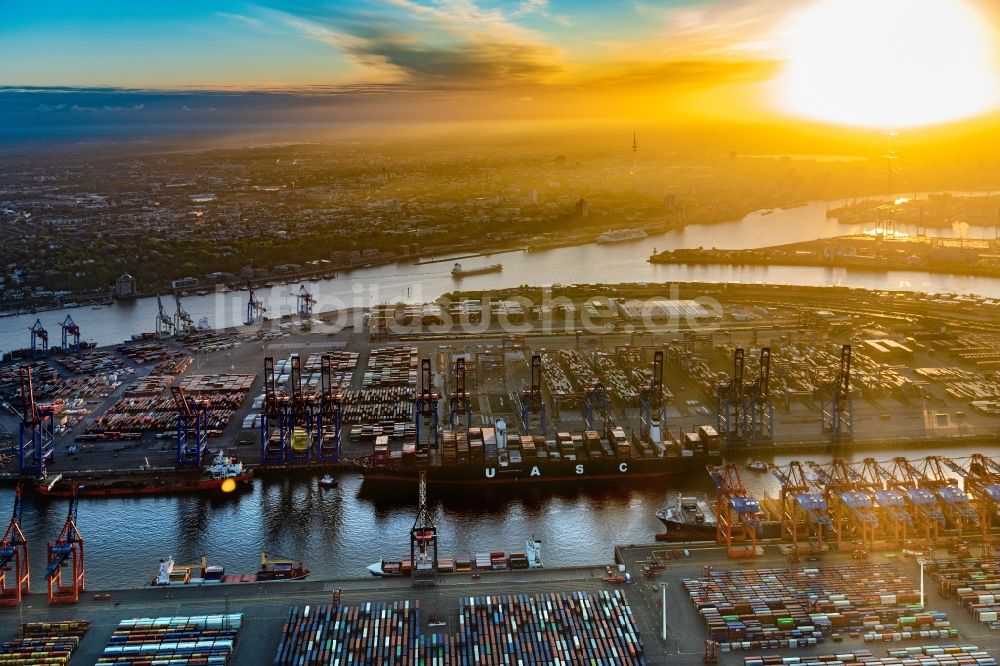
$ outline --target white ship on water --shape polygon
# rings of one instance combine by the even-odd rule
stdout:
[[[596,238],[596,242],[602,244],[622,242],[646,238],[648,234],[643,229],[637,229],[632,228],[612,231],[606,231]]]

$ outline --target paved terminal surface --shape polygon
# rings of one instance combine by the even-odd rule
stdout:
[[[342,589],[344,604],[353,605],[370,601],[419,600],[423,623],[433,614],[447,620],[447,626],[439,628],[421,627],[422,633],[455,632],[460,597],[490,595],[585,591],[595,591],[616,585],[603,580],[604,566],[482,574],[478,580],[467,574],[441,576],[435,589],[411,589],[408,579],[366,579],[203,587],[153,588],[113,592],[110,601],[96,601],[89,590],[77,606],[49,607],[43,595],[35,594],[19,610],[0,609],[0,641],[12,638],[19,621],[47,621],[72,618],[92,620],[92,627],[71,662],[74,666],[95,663],[117,623],[125,618],[239,612],[246,614],[238,639],[233,663],[239,665],[271,664],[290,605],[330,603],[333,590]],[[701,664],[706,630],[684,590],[682,579],[699,576],[707,564],[716,570],[767,567],[820,567],[853,562],[849,554],[826,553],[815,560],[787,566],[777,546],[764,546],[764,555],[751,562],[730,561],[721,549],[692,546],[688,555],[669,560],[662,578],[645,579],[641,562],[676,545],[659,544],[650,546],[629,546],[616,549],[632,577],[632,583],[621,585],[634,612],[649,664]],[[975,622],[955,599],[942,599],[928,575],[926,609],[947,612],[953,627],[959,629],[959,643],[976,645],[992,654],[1000,654],[1000,635]],[[885,656],[887,648],[945,642],[926,639],[904,643],[865,644],[846,635],[842,643],[827,642],[816,647],[778,651],[735,652],[721,655],[720,665],[740,665],[747,654],[779,654],[790,656],[851,652],[855,647],[868,647],[877,656]],[[918,588],[920,568],[913,560],[892,559]],[[661,585],[667,585],[667,641],[661,640]],[[873,561],[888,561],[885,555],[873,555]]]

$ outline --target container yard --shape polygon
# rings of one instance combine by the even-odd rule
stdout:
[[[924,608],[920,607],[920,569],[916,560],[889,553],[861,563],[848,553],[826,553],[817,561],[790,565],[779,548],[767,545],[754,568],[735,565],[723,549],[689,545],[686,550],[647,546],[619,546],[614,553],[622,577],[605,575],[603,566],[459,574],[440,579],[433,588],[415,588],[407,578],[288,582],[231,586],[181,586],[85,593],[76,607],[28,603],[20,609],[26,623],[48,628],[45,637],[55,650],[73,644],[73,663],[125,663],[126,656],[177,653],[181,663],[196,663],[195,653],[207,652],[222,664],[231,650],[230,663],[321,664],[340,658],[342,663],[506,663],[503,656],[518,657],[525,663],[704,664],[707,656],[723,666],[781,663],[936,664],[991,664],[980,659],[1000,651],[1000,633],[979,622],[974,614],[996,565],[953,560],[944,549],[927,552]],[[0,609],[0,642],[14,643],[17,631],[16,608]],[[967,582],[982,579],[980,590],[966,591]],[[932,661],[957,654],[972,661]]]

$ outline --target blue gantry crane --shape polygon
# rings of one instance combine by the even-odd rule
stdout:
[[[174,402],[177,416],[176,439],[176,463],[178,467],[196,467],[200,466],[208,448],[208,405],[206,401],[195,399],[187,395],[181,387],[171,387],[171,395]]]
[[[640,391],[640,416],[641,430],[645,439],[654,444],[661,444],[665,421],[663,393],[664,355],[663,350],[655,350],[653,359],[652,374],[649,384]]]
[[[839,369],[833,381],[821,385],[821,414],[823,431],[829,433],[833,441],[849,440],[853,438],[854,430],[853,405],[850,385],[851,363],[851,344],[846,344],[842,346]]]
[[[422,429],[422,422],[426,426],[429,420],[432,426],[431,440],[434,449],[438,449],[439,441],[439,394],[434,390],[432,368],[430,359],[426,358],[421,360],[421,377],[420,390],[416,397],[415,422],[417,452],[428,452],[429,445],[425,444]]]
[[[605,427],[599,430],[606,430],[612,420],[612,407],[610,397],[606,389],[602,383],[598,382],[585,390],[582,403],[582,408],[585,430],[598,430],[594,415],[600,416]]]
[[[297,354],[293,354],[290,359],[291,391],[291,431],[287,456],[290,461],[303,462],[310,460],[314,452],[314,445],[319,428],[320,415],[316,396],[306,396],[303,389],[302,376],[301,357]]]
[[[62,330],[62,341],[61,348],[64,353],[69,352],[74,353],[80,351],[80,327],[75,323],[70,314],[67,314],[66,318],[59,324]]]
[[[248,283],[249,295],[247,305],[247,311],[245,324],[249,326],[257,323],[262,320],[266,309],[262,301],[257,298],[252,283]]]
[[[265,398],[259,422],[260,444],[260,461],[265,464],[281,463],[286,461],[292,430],[292,418],[291,401],[286,394],[277,394],[275,367],[273,357],[266,357],[264,374]]]
[[[745,395],[744,377],[745,365],[745,353],[743,348],[736,348],[734,355],[734,372],[728,383],[717,387],[716,394],[716,428],[723,441],[730,443],[746,441]]]
[[[17,606],[30,591],[30,567],[27,541],[21,528],[21,521],[23,505],[22,496],[22,487],[17,485],[15,492],[13,515],[6,531],[0,541],[0,606]]]
[[[158,310],[155,329],[158,336],[167,336],[172,334],[174,330],[174,322],[166,310],[159,295],[157,295],[157,300]]]
[[[28,328],[31,334],[31,355],[33,359],[41,357],[48,354],[49,337],[48,332],[41,323],[40,319],[36,319],[36,322],[32,326]]]
[[[316,299],[312,295],[307,289],[305,285],[301,285],[299,291],[295,294],[296,298],[296,310],[298,315],[302,317],[312,316],[313,308],[316,303]]]
[[[343,400],[342,392],[333,385],[332,358],[329,354],[323,354],[321,358],[320,373],[320,406],[318,418],[316,425],[316,447],[317,455],[320,460],[337,461],[340,457],[340,446]]]
[[[55,543],[49,543],[47,548],[48,554],[45,576],[48,582],[48,599],[50,604],[73,604],[78,602],[80,594],[85,588],[84,541],[77,527],[78,515],[78,488],[74,487],[70,502],[67,518]]]
[[[522,420],[526,434],[530,434],[535,430],[532,426],[534,418],[538,418],[538,431],[544,438],[547,429],[546,416],[546,406],[542,391],[542,358],[540,354],[533,354],[531,360],[531,382],[529,386],[522,389],[521,407],[522,411]]]
[[[19,473],[23,475],[32,475],[44,477],[46,463],[54,457],[54,436],[55,430],[54,413],[51,407],[36,405],[34,398],[31,367],[26,365],[20,368],[20,383],[23,408],[18,449]]]
[[[471,398],[466,386],[466,363],[464,358],[458,358],[455,364],[454,385],[449,395],[450,413],[449,423],[452,430],[458,426],[460,417],[464,417],[465,425],[467,430],[471,427],[472,417]]]

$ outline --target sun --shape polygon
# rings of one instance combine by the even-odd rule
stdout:
[[[850,125],[890,129],[943,123],[980,114],[996,107],[1000,99],[1000,86],[995,64],[997,58],[987,19],[971,6],[959,0],[819,0],[793,15],[779,34],[786,63],[777,80],[777,104],[783,111],[813,120]]]

